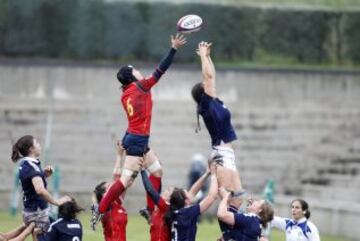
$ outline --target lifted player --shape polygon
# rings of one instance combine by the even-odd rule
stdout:
[[[128,119],[128,128],[122,140],[122,145],[126,151],[126,156],[122,172],[121,177],[114,182],[102,199],[99,205],[99,211],[103,213],[107,210],[112,201],[119,197],[124,190],[129,186],[129,180],[135,178],[139,170],[139,164],[144,156],[145,165],[148,171],[151,173],[150,180],[155,189],[160,193],[161,183],[162,169],[158,158],[152,150],[148,146],[150,131],[152,108],[152,99],[151,88],[155,85],[171,64],[175,55],[177,49],[186,43],[184,36],[177,34],[175,37],[171,36],[171,48],[168,54],[162,60],[151,76],[146,78],[136,69],[129,65],[121,68],[116,76],[122,85],[123,93],[121,99],[122,104]],[[147,196],[147,207],[152,212],[154,205],[149,196]]]

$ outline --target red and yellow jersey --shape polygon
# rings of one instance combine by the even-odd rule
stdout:
[[[126,227],[128,219],[127,220],[127,215],[126,211],[123,206],[122,208],[121,201],[118,199],[111,204],[111,209],[105,213],[101,220],[103,228],[104,238],[105,236],[105,241],[126,241]]]
[[[150,133],[151,120],[152,112],[152,99],[151,88],[157,83],[157,79],[153,75],[149,77],[139,81],[134,82],[130,84],[123,89],[123,93],[121,99],[122,104],[125,111],[127,115],[128,121],[128,127],[127,132],[131,134],[142,135],[148,136]]]
[[[157,203],[157,207],[153,212],[151,218],[151,225],[150,229],[151,241],[170,241],[171,239],[171,235],[170,228],[166,223],[164,220],[164,216],[168,210],[169,209],[169,205],[165,202],[163,198],[160,198],[158,205]]]

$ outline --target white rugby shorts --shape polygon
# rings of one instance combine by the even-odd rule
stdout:
[[[233,149],[229,147],[218,146],[211,148],[213,149],[210,157],[211,160],[214,156],[219,155],[223,157],[223,166],[234,171],[237,171],[235,160],[235,154]]]

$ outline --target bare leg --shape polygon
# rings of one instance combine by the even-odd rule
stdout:
[[[235,191],[238,191],[242,189],[241,181],[240,180],[240,176],[238,172],[234,170],[229,169],[221,166],[218,166],[217,170],[217,174],[219,186],[221,186],[227,189]]]
[[[122,175],[121,175],[120,179],[118,179],[114,182],[112,184],[108,190],[103,197],[99,204],[99,212],[102,213],[106,212],[110,206],[110,204],[120,196],[121,196],[127,187],[129,187],[132,183],[131,179],[135,179],[132,176],[133,173],[140,170],[140,162],[141,158],[136,156],[126,156]]]
[[[140,165],[141,157],[135,156],[128,156],[128,154],[125,158],[124,167],[123,165],[123,170],[128,170],[134,172],[138,172],[140,169]],[[124,171],[121,175],[120,179],[124,186],[125,187],[127,188],[132,185],[133,182],[129,181],[132,179],[134,179],[129,175],[124,175]]]
[[[145,165],[147,168],[151,166],[154,162],[159,161],[159,157],[157,156],[155,152],[150,149],[146,154],[145,157]],[[162,174],[162,169],[160,166],[160,168],[154,171],[150,171],[151,174],[157,177],[161,177],[163,173]]]

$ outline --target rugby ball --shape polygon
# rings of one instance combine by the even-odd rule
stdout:
[[[181,33],[190,33],[198,31],[201,27],[203,22],[200,16],[192,14],[188,15],[186,15],[179,19],[177,23],[177,31]]]

